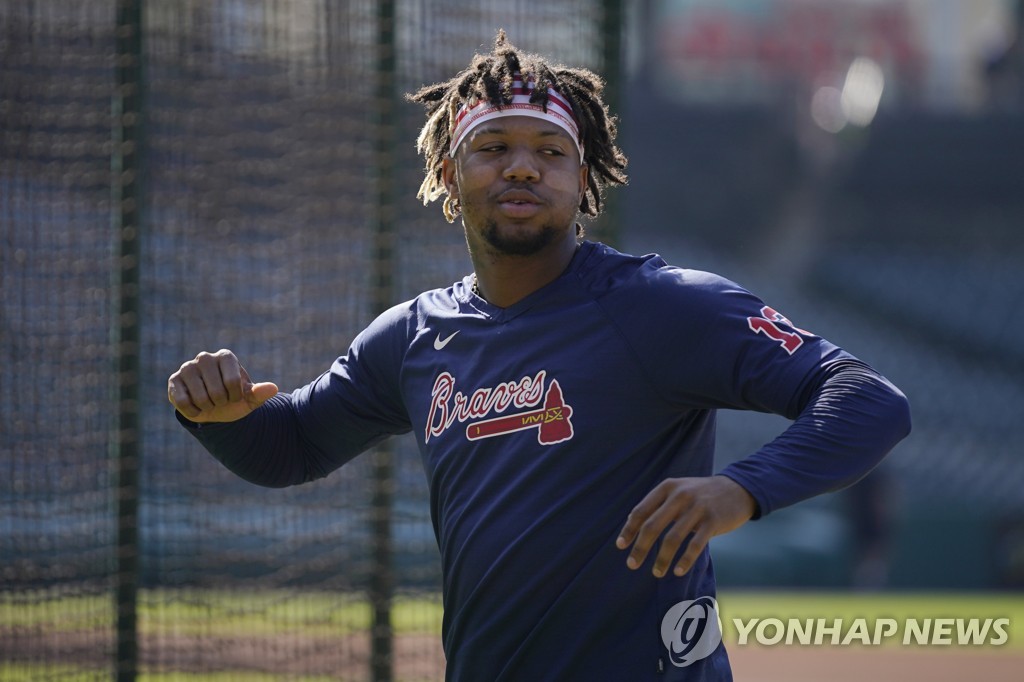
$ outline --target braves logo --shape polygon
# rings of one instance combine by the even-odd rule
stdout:
[[[503,382],[492,388],[481,388],[468,395],[455,390],[455,378],[447,372],[440,374],[435,381],[426,427],[425,440],[440,436],[457,421],[462,423],[473,420],[466,428],[466,437],[470,440],[484,439],[536,428],[538,442],[543,445],[551,445],[571,439],[574,434],[571,418],[573,408],[565,403],[561,387],[556,379],[546,383],[546,371],[542,370],[533,376],[526,376],[518,381]],[[507,416],[491,417],[495,413],[499,414],[510,408],[536,408],[530,409]]]

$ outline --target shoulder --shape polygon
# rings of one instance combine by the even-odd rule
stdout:
[[[452,318],[463,315],[458,297],[465,294],[466,286],[465,282],[459,282],[450,287],[427,290],[412,298],[397,304],[377,315],[372,321],[356,338],[354,345],[359,347],[374,346],[385,346],[396,352],[403,353],[425,329],[437,324],[438,319]]]
[[[648,310],[663,305],[696,313],[702,310],[720,310],[732,301],[738,302],[753,299],[752,294],[736,283],[715,273],[669,264],[657,253],[638,256],[623,254],[603,244],[595,244],[591,254],[581,271],[581,276],[587,278],[590,290],[598,297],[633,306],[640,304]]]
[[[416,312],[415,299],[397,304],[377,315],[369,325],[357,336],[357,340],[365,341],[375,339],[406,336],[409,332],[415,328]]]

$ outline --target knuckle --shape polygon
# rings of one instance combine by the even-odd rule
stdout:
[[[193,389],[195,390],[189,390],[192,398],[192,403],[198,407],[203,407],[203,408],[211,406],[209,398],[205,390]]]
[[[642,525],[645,521],[650,519],[651,511],[642,506],[637,506],[631,511],[627,517],[627,523],[634,528]]]
[[[663,495],[667,496],[671,494],[675,487],[675,481],[678,479],[670,479],[672,478],[663,480],[653,489]]]
[[[699,537],[695,536],[691,540],[682,556],[682,561],[689,565],[694,563],[703,550],[707,543]]]
[[[198,353],[194,361],[194,364],[200,366],[208,366],[211,364],[216,362],[216,357],[212,354],[206,351],[201,351],[203,352]]]
[[[666,541],[677,544],[681,543],[685,538],[691,534],[691,530],[686,524],[680,523],[676,523],[672,527],[666,534]]]
[[[703,544],[697,536],[691,537],[682,555],[683,558],[691,561],[703,549]]]
[[[656,525],[656,520],[653,516],[648,518],[640,524],[640,531],[643,533],[649,532],[655,529]]]
[[[687,499],[692,496],[692,492],[690,488],[683,479],[675,479],[668,493],[669,497],[675,500],[683,499]]]
[[[694,499],[689,493],[681,491],[676,493],[669,499],[669,504],[679,515],[692,513],[695,507],[696,503]]]
[[[642,542],[646,545],[652,544],[654,538],[659,534],[660,530],[658,522],[653,518],[650,518],[642,524],[639,529],[639,538],[638,542]]]
[[[633,549],[631,553],[634,558],[639,558],[645,556],[651,548],[651,542],[644,535],[638,535],[633,544]]]

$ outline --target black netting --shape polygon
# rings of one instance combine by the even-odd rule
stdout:
[[[373,557],[372,455],[363,456],[322,482],[289,490],[261,490],[234,477],[203,452],[175,422],[166,398],[166,376],[199,351],[231,347],[254,376],[295,388],[323,371],[380,308],[379,274],[390,274],[393,302],[461,277],[470,268],[460,227],[444,222],[438,204],[425,209],[414,199],[422,168],[413,146],[423,113],[400,95],[465,67],[473,53],[488,48],[499,26],[529,49],[597,68],[601,53],[599,2],[578,0],[532,4],[399,2],[393,17],[395,68],[391,116],[381,119],[381,8],[378,2],[224,0],[209,2],[143,2],[142,103],[144,118],[141,178],[140,349],[141,459],[138,491],[138,672],[147,673],[237,672],[246,675],[327,675],[360,680],[370,676]],[[119,157],[117,2],[34,1],[0,3],[0,262],[2,266],[0,409],[0,678],[9,679],[110,678],[117,651],[118,382],[117,377],[122,162]],[[444,664],[439,645],[439,568],[418,456],[406,439],[392,443],[393,667],[400,679],[436,679]],[[391,205],[378,206],[381,131],[389,133],[397,166]],[[390,261],[381,264],[376,237],[384,212],[392,225]]]

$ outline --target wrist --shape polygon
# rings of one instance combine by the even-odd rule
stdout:
[[[742,515],[744,521],[756,518],[759,514],[759,506],[755,497],[742,485],[730,477],[722,474],[713,476],[720,481],[723,488],[723,492],[728,495],[733,504],[738,516]]]

